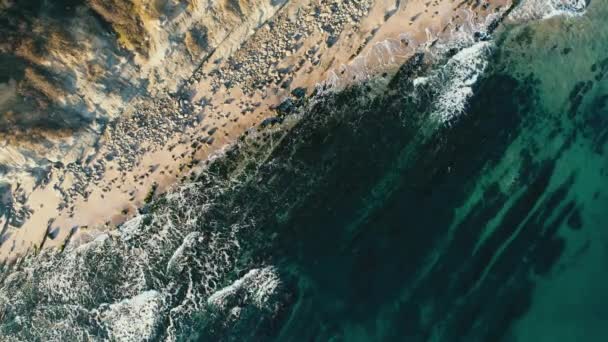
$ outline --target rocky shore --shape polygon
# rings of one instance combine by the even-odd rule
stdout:
[[[79,5],[75,13],[81,16],[99,15],[112,27],[111,34],[118,38],[112,48],[89,45],[88,56],[97,50],[94,60],[105,75],[103,79],[77,76],[86,54],[73,55],[78,49],[50,50],[54,42],[46,42],[47,53],[37,56],[51,61],[28,59],[39,72],[59,63],[64,69],[75,68],[77,83],[71,96],[63,82],[57,84],[63,95],[37,92],[12,94],[11,100],[2,103],[2,119],[35,117],[42,107],[18,107],[15,102],[41,99],[62,105],[53,107],[55,111],[77,112],[81,102],[69,100],[72,95],[83,101],[98,101],[88,114],[78,114],[91,119],[80,126],[52,129],[35,121],[19,120],[10,122],[16,128],[1,132],[0,163],[3,168],[0,258],[9,259],[40,248],[64,246],[68,240],[80,241],[100,230],[112,228],[141,211],[151,199],[199,172],[209,159],[244,134],[255,134],[258,129],[283,120],[284,115],[297,113],[296,106],[305,103],[302,99],[374,78],[388,78],[413,53],[424,52],[430,60],[459,44],[475,40],[504,16],[512,5],[509,1],[474,2],[426,1],[395,2],[366,0],[343,2],[321,0],[298,2],[228,2],[217,4],[223,10],[204,7],[203,1],[190,1],[187,7],[182,8],[170,1],[153,11],[138,2],[129,2],[136,14],[131,18],[134,22],[125,26],[122,19],[114,17],[107,4],[102,6],[93,1]],[[126,31],[145,35],[143,46],[120,39]],[[110,66],[107,61],[125,53],[131,57],[123,63]],[[27,39],[13,34],[11,42],[14,46],[26,44]],[[32,77],[20,80],[19,91],[32,86]],[[68,21],[75,26],[81,20],[76,16]],[[258,134],[261,143],[267,142],[267,134]],[[11,15],[10,3],[2,15]],[[24,108],[22,113],[14,112],[14,108]],[[54,26],[49,25],[42,28],[53,31]],[[47,83],[59,81],[48,77]],[[11,47],[3,46],[3,51],[10,51]],[[197,32],[206,38],[192,36]],[[198,51],[192,46],[198,41]],[[125,82],[125,87],[113,88]]]

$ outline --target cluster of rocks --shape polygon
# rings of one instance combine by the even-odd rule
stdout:
[[[287,88],[292,73],[302,66],[307,58],[312,64],[318,63],[318,48],[310,48],[303,56],[297,67],[277,68],[279,61],[302,48],[304,38],[308,37],[316,31],[325,31],[329,37],[325,43],[331,46],[347,24],[356,24],[367,12],[371,4],[371,0],[357,0],[345,2],[324,0],[314,4],[310,4],[301,8],[294,19],[285,11],[266,24],[232,56],[228,59],[227,63],[215,62],[222,65],[207,75],[203,75],[200,69],[191,78],[189,84],[193,84],[203,77],[210,77],[211,84],[217,89],[222,85],[229,87],[239,85],[247,92],[272,84],[283,84]],[[104,157],[93,162],[103,166],[104,160],[115,160],[119,165],[120,171],[129,169],[136,165],[138,157],[156,146],[163,146],[176,134],[199,123],[204,117],[203,110],[210,101],[205,99],[199,103],[193,103],[185,93],[164,95],[152,100],[138,103],[132,115],[116,121],[108,126],[106,135],[111,137]],[[241,102],[242,114],[252,111],[259,103]],[[213,142],[213,130],[209,130],[209,135],[198,138],[198,143],[209,144]],[[96,181],[105,167],[95,167],[96,172],[88,179]]]
[[[6,191],[12,191],[12,196],[7,196],[0,193],[2,196],[0,199],[0,218],[5,215],[5,220],[4,225],[0,226],[1,231],[0,236],[0,245],[3,241],[5,232],[8,225],[19,227],[29,218],[34,211],[27,203],[27,197],[23,188],[18,183],[15,189],[0,189]]]
[[[310,4],[299,9],[294,18],[284,12],[266,24],[235,54],[219,67],[214,69],[205,76],[199,70],[194,78],[211,77],[211,82],[215,91],[223,86],[229,88],[237,84],[243,88],[247,93],[274,84],[289,90],[293,73],[298,71],[307,61],[316,66],[320,61],[319,46],[315,46],[302,53],[296,65],[278,67],[279,63],[285,58],[294,54],[304,46],[304,40],[313,35],[318,35],[326,39],[317,43],[331,47],[338,41],[338,37],[347,25],[357,25],[363,16],[367,14],[372,2],[368,0],[341,1],[329,0],[323,0],[317,3]]]
[[[103,178],[109,162],[116,164],[118,170],[124,173],[137,165],[139,157],[158,146],[166,145],[169,139],[179,132],[183,132],[187,127],[192,127],[198,120],[191,115],[195,111],[200,111],[200,107],[192,107],[185,110],[181,107],[178,100],[170,96],[166,95],[153,100],[143,101],[135,105],[134,113],[110,123],[106,129],[106,135],[107,139],[104,144],[104,156],[91,155],[84,160],[80,160],[64,165],[54,166],[59,169],[58,181],[53,188],[61,195],[62,201],[57,209],[62,210],[68,208],[70,217],[73,215],[73,203],[76,198],[83,198],[87,200],[91,192],[88,188],[87,184],[99,184]],[[106,184],[102,190],[106,192],[111,191],[110,186],[118,180],[114,178],[110,185]],[[70,184],[64,186],[67,174],[70,174]]]

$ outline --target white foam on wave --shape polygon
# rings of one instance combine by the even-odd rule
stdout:
[[[413,83],[415,87],[430,86],[437,91],[437,96],[431,117],[441,123],[446,123],[465,112],[468,101],[473,94],[473,88],[481,76],[488,66],[488,57],[491,51],[492,43],[485,41],[481,41],[463,49],[455,55],[442,67],[436,72],[430,76],[414,79]]]
[[[115,341],[135,341],[146,340],[147,336],[155,337],[161,327],[167,341],[178,340],[185,323],[195,314],[205,312],[209,296],[218,291],[234,269],[240,247],[238,231],[254,227],[241,224],[224,225],[203,218],[219,193],[234,184],[225,184],[221,182],[203,186],[195,182],[182,185],[165,196],[165,204],[156,208],[153,214],[140,215],[122,225],[120,229],[102,233],[78,245],[69,245],[62,254],[56,250],[44,250],[37,256],[31,255],[23,258],[19,270],[11,271],[0,285],[0,310],[7,307],[11,314],[6,324],[17,324],[13,332],[3,337],[25,340],[32,336],[51,341],[74,340],[79,336],[91,336],[101,331]],[[272,276],[269,269],[256,269],[244,280],[241,292],[254,302],[247,305],[262,306],[279,284],[277,276]],[[33,303],[23,299],[31,297],[34,292],[38,300]],[[95,325],[81,323],[95,320]],[[201,229],[201,222],[205,222],[205,228]],[[272,315],[273,310],[264,309]]]
[[[163,296],[158,292],[153,290],[140,293],[134,297],[109,305],[108,310],[101,314],[101,320],[107,328],[110,339],[116,341],[143,341],[150,340],[154,337],[155,331],[162,321],[160,316],[156,313],[163,307]]]
[[[473,94],[475,85],[488,67],[488,58],[492,49],[492,44],[488,41],[475,42],[470,32],[477,32],[483,36],[489,34],[483,29],[491,26],[492,22],[499,19],[499,14],[488,16],[484,24],[480,25],[469,19],[465,10],[464,15],[467,30],[460,32],[453,32],[449,35],[453,38],[447,41],[436,49],[438,56],[451,49],[462,49],[450,59],[438,72],[426,77],[417,78],[413,82],[415,87],[426,87],[430,84],[432,88],[439,89],[437,98],[435,102],[432,117],[442,123],[446,123],[464,113],[469,100]],[[517,21],[541,20],[557,16],[576,16],[584,14],[588,3],[584,0],[525,0],[509,14],[509,19]]]
[[[266,267],[261,269],[253,269],[230,285],[215,292],[207,299],[207,304],[224,310],[231,309],[231,300],[236,296],[244,295],[248,297],[251,303],[257,307],[262,308],[270,302],[270,297],[276,292],[280,285],[280,280],[274,267]]]
[[[578,16],[584,14],[588,4],[587,0],[523,0],[521,4],[510,13],[509,18],[516,21],[521,21],[545,19],[557,16]]]

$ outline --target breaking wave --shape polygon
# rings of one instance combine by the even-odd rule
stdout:
[[[253,238],[256,227],[252,222],[242,223],[232,217],[222,220],[225,207],[218,204],[223,194],[238,186],[234,179],[230,180],[209,176],[206,181],[193,182],[168,195],[150,209],[150,213],[141,215],[129,221],[117,230],[100,234],[91,241],[75,247],[69,247],[62,253],[55,250],[43,251],[39,256],[28,256],[4,272],[0,292],[0,313],[2,317],[0,332],[5,341],[39,340],[54,341],[104,339],[126,341],[161,339],[169,341],[179,340],[192,335],[193,317],[205,317],[204,321],[211,322],[216,318],[219,331],[225,329],[227,335],[239,333],[232,330],[241,312],[254,312],[258,323],[270,318],[278,313],[280,302],[273,297],[282,289],[274,268],[250,261],[243,255],[241,247],[243,237]]]
[[[465,112],[468,101],[473,95],[474,91],[473,88],[487,67],[492,44],[488,42],[482,41],[460,51],[441,68],[437,72],[430,76],[418,78],[414,80],[414,85],[418,86],[422,85],[429,86],[429,85],[438,90],[437,100],[434,104],[434,111],[431,118],[443,123],[447,123]]]
[[[511,12],[510,18],[517,21],[535,20],[542,19],[546,19],[557,16],[575,16],[582,15],[585,11],[589,3],[589,0],[524,0],[520,5]]]

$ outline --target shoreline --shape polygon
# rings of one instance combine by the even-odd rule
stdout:
[[[191,95],[185,99],[178,96],[165,96],[160,111],[156,100],[124,109],[128,114],[107,127],[97,149],[91,149],[88,163],[53,170],[46,185],[36,188],[31,183],[26,204],[35,211],[19,229],[11,229],[11,235],[0,247],[0,259],[9,262],[40,248],[53,248],[85,239],[86,235],[113,228],[135,216],[150,198],[151,188],[154,196],[160,196],[185,180],[209,158],[236,140],[249,129],[274,116],[276,107],[295,89],[304,89],[307,95],[317,88],[339,89],[383,74],[395,72],[406,57],[440,39],[450,40],[449,27],[463,27],[469,23],[462,18],[456,3],[444,2],[430,7],[422,1],[413,1],[397,8],[384,2],[376,2],[358,22],[343,21],[333,25],[342,29],[336,39],[320,28],[310,25],[310,32],[297,40],[294,47],[277,47],[277,54],[251,61],[252,53],[264,46],[274,52],[268,44],[303,30],[291,18],[303,18],[302,23],[313,22],[301,12],[315,14],[312,3],[302,4],[286,3],[273,18],[273,25],[285,30],[273,29],[264,24],[228,59],[216,63],[215,53],[195,72],[182,93]],[[122,155],[114,148],[121,135],[121,123],[130,120],[150,120],[139,108],[147,107],[162,114],[170,112],[188,129],[170,134],[164,142],[145,141],[138,147],[139,155]],[[241,73],[230,66],[236,60],[243,70],[252,65],[260,70],[269,69],[270,73]],[[83,169],[90,165],[102,165],[90,177],[81,177],[83,172],[73,172],[70,167]],[[403,20],[409,20],[407,43],[404,47]],[[171,120],[155,123],[170,126]],[[509,7],[506,1],[494,6]],[[275,71],[291,69],[283,74]],[[359,16],[360,10],[350,9]],[[224,85],[231,81],[230,88]]]

